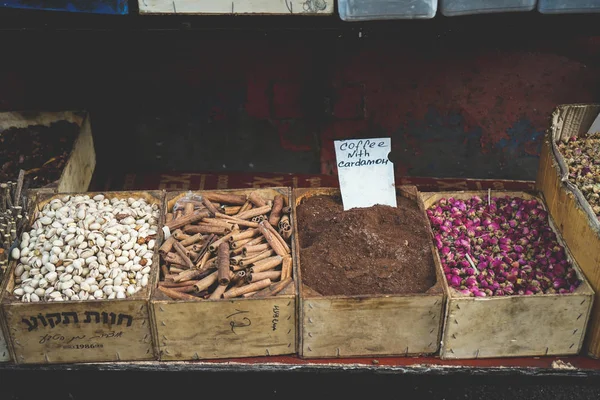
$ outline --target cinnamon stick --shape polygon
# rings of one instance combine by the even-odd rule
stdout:
[[[233,288],[227,291],[223,294],[223,298],[232,298],[237,297],[250,292],[257,291],[269,286],[272,282],[268,279],[264,279],[264,280],[252,283],[248,285]]]
[[[200,220],[203,218],[208,217],[211,213],[207,210],[199,210],[189,215],[182,216],[179,218],[169,222],[166,225],[171,231],[189,224],[191,224]]]
[[[190,293],[194,292],[194,286],[192,285],[187,285],[189,286],[175,287],[169,287],[170,290],[176,291],[182,293]],[[163,287],[165,287],[164,285]]]
[[[204,196],[202,201],[205,206],[208,210],[213,216],[218,212],[216,208],[213,204],[208,198]]]
[[[282,215],[282,209],[284,205],[284,198],[282,195],[278,195],[274,197],[273,205],[269,218],[269,223],[273,226],[277,226]]]
[[[230,281],[230,276],[231,272],[229,267],[230,263],[229,256],[229,242],[223,242],[218,246],[217,263],[218,279],[219,285],[223,285],[227,286]]]
[[[252,240],[251,238],[246,238],[248,239],[242,239],[231,243],[231,248],[235,249],[239,247],[241,247]]]
[[[262,272],[273,269],[280,265],[283,261],[283,257],[279,256],[274,256],[262,260],[255,263],[250,269],[250,273],[255,273]]]
[[[165,223],[167,223],[173,220],[174,216],[173,213],[167,213],[165,217]]]
[[[262,271],[264,272],[251,273],[246,275],[246,282],[251,283],[259,281],[265,279],[269,279],[273,281],[279,280],[281,278],[282,272],[280,271]]]
[[[229,222],[234,223],[240,226],[243,226],[255,228],[258,227],[258,223],[237,218],[235,216],[231,216],[224,214],[218,213],[217,215],[216,213],[216,218],[222,219]]]
[[[211,201],[230,204],[235,205],[243,205],[247,200],[245,196],[241,195],[230,194],[222,193],[217,193],[211,192],[213,193],[203,193],[203,197]]]
[[[241,206],[226,206],[221,208],[224,214],[229,215],[234,215],[240,212],[240,209],[243,207]]]
[[[209,297],[209,299],[213,300],[220,299],[227,288],[227,285],[219,284],[217,287]]]
[[[287,253],[291,253],[291,250],[287,243],[270,223],[264,223],[265,227],[270,231],[281,244],[283,246]]]
[[[181,245],[181,243],[176,241],[173,246],[175,249],[177,253],[183,260],[185,264],[188,268],[193,269],[195,266],[193,262],[191,260],[189,256],[189,252],[187,252],[185,248]]]
[[[237,234],[240,231],[233,231],[215,241],[209,245],[208,249],[212,252],[216,251],[216,250],[221,243],[225,242],[230,241],[230,238]]]
[[[273,250],[269,249],[268,249],[257,255],[249,258],[243,258],[238,262],[240,266],[247,266],[263,259],[273,256],[274,254]]]
[[[287,255],[283,257],[282,264],[281,276],[281,280],[284,280],[292,277],[292,269],[293,261],[291,255]]]
[[[172,289],[161,286],[157,288],[162,292],[168,296],[173,299],[182,300],[201,300],[201,298],[184,293],[182,293],[172,290]]]
[[[158,286],[161,286],[169,288],[174,288],[181,287],[192,286],[198,282],[199,281],[189,281],[174,283],[162,281],[158,282]]]
[[[230,258],[230,264],[233,265],[238,265],[241,260],[244,257],[242,256],[235,256]]]
[[[203,240],[203,235],[199,233],[197,233],[192,236],[190,236],[187,238],[181,241],[181,245],[185,247],[199,242]]]
[[[238,211],[238,213],[243,212],[249,210],[253,208],[253,204],[248,200],[243,204]]]
[[[266,244],[262,244],[251,246],[244,246],[242,251],[244,255],[244,256],[248,256],[249,254],[254,253],[265,252],[263,251],[268,250],[271,248],[269,244],[265,243]]]
[[[207,225],[220,226],[227,229],[229,231],[233,230],[233,228],[235,224],[233,222],[229,222],[229,220],[220,219],[212,218],[204,218],[201,224],[198,225]]]
[[[183,215],[189,215],[193,213],[194,211],[194,204],[192,203],[186,203],[184,204]]]
[[[246,220],[256,216],[265,214],[272,210],[270,205],[266,205],[266,206],[255,208],[236,214],[235,217],[239,219],[243,219]]]
[[[263,206],[267,205],[266,200],[256,191],[252,191],[247,197],[247,199],[251,202],[257,207],[263,207]]]
[[[256,298],[262,298],[266,297],[273,296],[279,293],[289,286],[292,281],[292,278],[288,278],[272,285],[258,292],[251,297]]]
[[[229,241],[234,242],[244,239],[251,238],[253,238],[259,234],[259,232],[258,228],[256,229],[248,229],[242,232],[232,235],[229,239]]]
[[[215,271],[198,282],[194,285],[195,290],[196,292],[200,292],[206,289],[207,289],[216,282],[217,282],[217,271]]]
[[[204,279],[209,273],[210,275],[209,268],[202,270],[194,269],[185,271],[177,275],[172,280],[176,283],[194,280],[200,279]]]
[[[159,249],[159,254],[161,255],[165,255],[165,254],[170,252],[173,246],[173,243],[177,240],[172,236],[171,236],[167,239],[166,239]]]
[[[179,229],[176,229],[176,230],[172,232],[172,236],[178,241],[184,240],[190,237],[190,236],[186,234]]]
[[[201,233],[204,234],[218,234],[220,235],[225,234],[228,230],[223,227],[212,225],[186,225],[182,228],[186,233],[191,234]]]
[[[264,236],[268,243],[277,255],[283,256],[289,253],[277,237],[272,231],[268,228],[270,225],[268,221],[262,221],[259,225],[258,229],[263,236]]]

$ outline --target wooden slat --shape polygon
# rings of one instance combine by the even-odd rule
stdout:
[[[302,302],[303,314],[302,325],[303,343],[302,354],[306,357],[343,357],[365,355],[412,355],[434,353],[438,350],[441,314],[443,305],[443,295],[434,296],[424,295],[382,297],[357,299],[349,298],[315,298],[307,299]]]
[[[138,0],[139,8],[141,14],[277,14],[281,15],[290,14],[315,15],[329,15],[333,13],[334,9],[334,0],[234,0],[230,1],[210,0]]]
[[[526,355],[535,356],[577,354],[581,348],[585,329],[592,302],[591,294],[578,295],[552,296],[545,295],[533,296],[519,296],[478,299],[472,298],[452,298],[449,302],[449,314],[446,322],[441,357],[445,359],[455,359],[522,356]]]
[[[156,327],[161,360],[189,360],[205,358],[223,358],[290,354],[295,352],[295,296],[276,296],[272,298],[260,299],[246,299],[184,302],[164,301],[153,302],[153,311],[155,315]]]

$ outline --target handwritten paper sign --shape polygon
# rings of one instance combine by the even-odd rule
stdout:
[[[600,114],[599,114],[594,121],[591,127],[589,128],[588,133],[588,134],[592,134],[600,132]]]
[[[359,207],[368,207],[378,204],[397,207],[393,164],[388,158],[391,148],[391,138],[370,138],[366,139],[340,140],[334,142],[338,169],[338,176],[343,202],[344,210]]]

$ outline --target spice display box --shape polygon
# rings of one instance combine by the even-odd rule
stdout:
[[[549,215],[550,226],[557,236],[557,240],[565,249],[567,260],[571,262],[581,283],[573,293],[499,296],[483,297],[469,297],[449,286],[444,276],[443,283],[446,292],[448,293],[440,353],[441,359],[459,359],[528,356],[571,355],[580,353],[594,297],[594,293]],[[443,198],[466,200],[476,196],[488,199],[488,192],[452,192],[420,193],[420,199],[423,212]],[[542,198],[523,192],[503,192],[492,192],[492,196],[498,197],[505,196],[518,197],[529,200],[534,198],[544,205]],[[434,255],[436,264],[441,274],[443,274],[441,259],[436,249]]]
[[[296,244],[296,272],[299,284],[299,355],[303,358],[311,358],[389,355],[403,356],[429,354],[435,353],[439,346],[444,298],[441,288],[437,293],[426,294],[329,296],[323,296],[302,282],[300,245],[298,232],[304,228],[296,223],[294,227],[294,240]],[[297,221],[297,207],[310,197],[321,195],[328,196],[339,196],[340,192],[337,188],[309,188],[305,189],[294,189],[294,212]],[[398,190],[398,194],[417,202],[416,187],[403,187]],[[436,269],[437,282],[434,286],[438,286],[442,277]],[[431,251],[436,251],[431,244]]]
[[[153,316],[154,341],[159,360],[186,360],[228,358],[293,354],[297,352],[296,345],[296,278],[292,271],[293,282],[283,291],[273,296],[261,298],[235,298],[174,300],[155,289],[150,303]],[[210,191],[198,191],[192,193],[197,195],[216,194],[229,194],[245,196],[257,191],[265,200],[273,200],[276,195],[284,195],[285,207],[291,203],[291,192],[289,188],[273,187],[275,188]],[[165,203],[165,216],[172,210],[177,200],[190,192],[167,192]],[[296,251],[293,240],[291,244],[292,262]]]
[[[18,263],[13,261],[8,273],[7,280],[2,295],[2,311],[5,317],[7,338],[13,360],[18,364],[33,364],[94,362],[109,361],[138,361],[155,359],[152,337],[151,318],[148,301],[159,272],[158,252],[154,251],[148,285],[137,293],[124,299],[47,302],[21,302],[12,294],[15,283],[14,271]],[[148,191],[146,192],[118,192],[82,193],[91,197],[97,194],[103,194],[107,199],[116,198],[143,198],[150,204],[157,204],[162,211],[164,191]],[[53,199],[65,196],[65,194],[38,194],[35,208],[32,212],[31,224],[34,214]],[[156,240],[158,247],[162,240],[162,232],[158,231]],[[159,225],[161,225],[163,216],[159,215]]]
[[[544,195],[550,213],[555,221],[560,232],[572,253],[574,258],[584,272],[596,294],[596,300],[590,319],[590,325],[585,347],[588,354],[593,357],[600,359],[600,223],[580,189],[568,180],[568,169],[563,156],[556,145],[562,140],[573,136],[578,137],[585,135],[600,111],[600,105],[591,105],[575,104],[559,106],[553,113],[551,127],[548,131],[542,147],[538,175],[536,181],[536,186]]]
[[[41,188],[36,188],[35,191],[60,193],[79,193],[87,191],[96,165],[96,158],[89,116],[88,112],[75,112],[68,111],[64,112],[6,112],[0,113],[0,134],[4,131],[11,128],[24,128],[39,125],[48,127],[55,123],[63,121],[76,124],[79,128],[79,133],[75,139],[70,154],[58,180]],[[17,175],[13,179],[17,181]]]

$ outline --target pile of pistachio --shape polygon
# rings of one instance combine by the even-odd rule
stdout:
[[[560,142],[558,147],[565,160],[569,170],[569,181],[576,185],[582,192],[584,196],[591,206],[596,215],[600,220],[600,132],[583,137],[572,137],[566,141]]]

